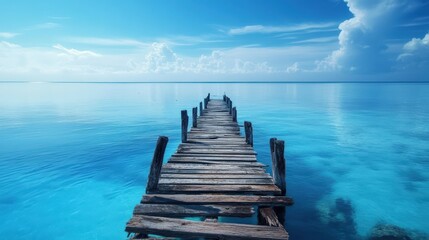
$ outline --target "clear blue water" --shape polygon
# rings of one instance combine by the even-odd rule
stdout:
[[[179,143],[180,110],[193,108],[209,92],[220,97],[224,92],[231,97],[238,110],[239,121],[250,120],[254,126],[255,145],[260,161],[269,164],[268,141],[271,136],[286,140],[287,173],[288,195],[294,197],[296,204],[286,211],[287,230],[294,239],[357,239],[366,237],[374,225],[380,222],[396,225],[414,231],[429,234],[429,84],[378,84],[338,84],[215,84],[70,84],[2,83],[0,87],[0,239],[126,239],[124,227],[134,207],[144,192],[148,170],[157,136],[166,135],[170,137],[167,154],[172,154]]]

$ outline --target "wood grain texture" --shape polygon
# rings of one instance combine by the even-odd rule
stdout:
[[[187,220],[161,217],[157,217],[141,215],[134,215],[127,224],[126,229],[127,232],[142,233],[156,234],[164,236],[185,237],[203,237],[227,239],[241,239],[250,240],[254,239],[263,240],[269,239],[280,240],[287,240],[289,236],[284,229],[277,227],[263,226],[244,224],[221,223],[205,222],[199,222]]]

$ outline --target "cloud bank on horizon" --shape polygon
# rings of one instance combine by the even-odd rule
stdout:
[[[2,15],[0,23],[0,81],[207,81],[327,81],[370,80],[387,81],[428,81],[429,68],[429,3],[422,0],[381,0],[309,1],[304,4],[297,1],[256,1],[254,6],[246,6],[246,2],[237,1],[232,4],[226,0],[203,4],[189,1],[177,2],[165,1],[149,4],[131,0],[120,3],[108,2],[105,10],[96,5],[87,7],[95,10],[77,14],[76,6],[62,6],[50,1],[42,1],[42,6],[27,5],[27,9],[12,3],[6,5],[5,13],[19,11],[22,16],[19,21],[12,22],[7,14]],[[28,15],[29,10],[47,7],[50,15],[45,17],[46,11],[42,11],[38,14]],[[317,13],[307,9],[309,4],[325,8]],[[35,21],[42,18],[45,22]]]

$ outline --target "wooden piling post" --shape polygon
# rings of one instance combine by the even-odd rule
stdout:
[[[281,191],[281,195],[286,195],[286,190],[285,169],[286,167],[284,153],[284,148],[285,142],[281,140],[277,140],[276,138],[271,138],[270,141],[270,146],[272,157],[272,171],[275,185],[279,187]]]
[[[226,95],[224,93],[223,97],[223,101],[226,101]]]
[[[208,101],[210,101],[210,93],[208,93],[207,100]]]
[[[196,107],[195,106],[192,110],[192,119],[193,125],[191,126],[196,127],[197,127],[197,122],[198,112],[198,108]]]
[[[207,98],[204,98],[204,109],[207,109],[208,102]]]
[[[156,147],[154,153],[151,165],[150,172],[148,177],[148,181],[146,189],[146,193],[149,193],[157,189],[163,161],[165,151],[168,141],[168,137],[164,136],[160,136],[158,139]]]
[[[230,101],[229,104],[229,114],[232,115],[232,101]]]
[[[204,115],[203,114],[203,106],[201,101],[199,104],[200,116]]]
[[[237,122],[237,112],[236,107],[233,107],[232,112],[233,122]]]
[[[253,129],[252,124],[251,122],[245,121],[244,123],[245,135],[246,139],[246,143],[252,146],[253,146]]]
[[[187,114],[187,110],[182,110],[181,113],[181,122],[182,138],[182,143],[188,142],[187,141],[187,136],[188,122],[189,118]]]

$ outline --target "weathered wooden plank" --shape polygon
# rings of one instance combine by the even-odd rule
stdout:
[[[165,173],[174,174],[256,174],[265,173],[265,169],[240,169],[242,168],[236,169],[238,168],[230,169],[186,169],[164,168],[161,170],[161,174],[167,174]]]
[[[241,170],[246,169],[250,170],[263,169],[262,167],[258,166],[245,166],[247,167],[242,166],[226,164],[215,164],[217,165],[209,164],[201,164],[175,163],[167,163],[161,168],[164,169],[199,169],[203,170],[205,169],[209,170],[213,169],[222,170],[234,169]]]
[[[166,203],[189,204],[214,204],[237,205],[249,205],[272,206],[287,206],[293,204],[293,199],[288,197],[282,196],[265,196],[243,195],[231,195],[209,194],[200,194],[196,195],[184,194],[147,194],[142,197],[141,203]]]
[[[237,156],[237,157],[232,156],[226,157],[227,156],[211,155],[190,155],[192,156],[187,155],[183,155],[177,156],[180,154],[176,154],[169,159],[171,160],[195,160],[214,161],[233,161],[252,162],[256,162],[257,160],[255,156],[249,155],[245,155],[243,156],[248,156],[250,157],[245,157],[238,155]]]
[[[272,208],[270,207],[260,207],[258,211],[258,223],[261,224],[270,226],[279,227],[283,228],[283,225],[280,223],[278,218],[276,214]]]
[[[202,144],[206,144],[223,145],[240,144],[246,144],[244,139],[229,141],[231,140],[219,139],[195,139],[189,138],[191,139],[188,139],[187,143]]]
[[[234,145],[220,145],[202,144],[190,144],[186,143],[184,144],[180,144],[178,148],[181,149],[223,149],[230,149],[249,150],[253,150],[253,146],[252,148],[251,146],[242,144],[241,146],[240,144]]]
[[[199,157],[197,158],[204,157],[209,157],[228,158],[235,158],[252,159],[256,158],[256,155],[250,154],[252,155],[246,154],[224,154],[208,153],[204,154],[192,153],[176,153],[171,156],[173,157]]]
[[[174,184],[181,185],[179,184],[192,185],[221,185],[219,184],[228,185],[234,185],[238,184],[245,185],[262,185],[273,184],[273,181],[270,179],[182,179],[164,178],[160,178],[159,182],[159,186],[163,184]]]
[[[171,217],[183,217],[204,216],[215,217],[219,216],[236,217],[249,217],[253,215],[255,210],[250,206],[237,206],[215,205],[192,205],[170,204],[138,204],[134,209],[133,214],[138,215],[160,216]]]
[[[161,178],[178,178],[185,179],[187,178],[192,179],[196,178],[197,179],[272,179],[270,175],[266,173],[263,173],[259,174],[161,174]]]
[[[250,240],[254,239],[263,240],[267,239],[284,240],[288,240],[288,234],[284,229],[277,227],[242,224],[223,223],[203,222],[199,222],[187,220],[162,217],[157,217],[141,215],[134,215],[127,224],[126,229],[127,232],[142,233],[156,234],[164,236],[185,237],[204,237],[226,239],[241,239]]]
[[[254,155],[258,154],[254,151],[252,150],[230,149],[178,149],[178,151],[176,152],[185,154],[189,153],[190,154],[218,154],[237,155]]]
[[[280,189],[276,186],[272,184],[268,185],[208,185],[180,185],[174,184],[168,185],[164,184],[158,186],[158,193],[220,193],[243,194],[251,194],[249,193],[258,194],[277,194],[281,193]]]
[[[255,161],[253,162],[246,161],[248,162],[242,161],[223,161],[203,160],[196,160],[176,159],[171,159],[167,162],[172,163],[186,163],[205,164],[215,164],[213,165],[222,164],[236,165],[243,166],[249,166],[262,167],[266,167],[268,166],[258,162]]]

